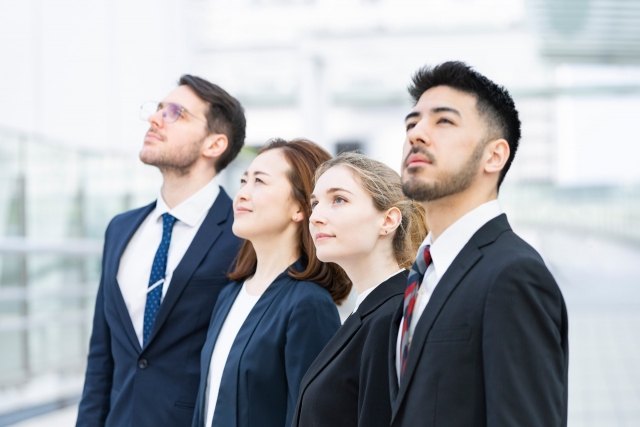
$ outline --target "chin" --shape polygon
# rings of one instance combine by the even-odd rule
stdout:
[[[139,155],[140,160],[145,164],[153,166],[155,166],[157,162],[157,157],[152,149],[149,148],[145,146],[141,151]]]
[[[331,262],[339,265],[342,258],[337,254],[333,251],[327,248],[320,247],[320,248],[316,247],[316,257],[321,261],[327,263]]]
[[[253,233],[249,232],[251,231],[246,229],[249,228],[238,223],[238,219],[234,219],[234,223],[232,227],[232,232],[238,237],[239,237],[243,239],[249,240]]]

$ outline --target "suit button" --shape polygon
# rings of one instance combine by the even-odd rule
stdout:
[[[140,361],[139,359],[138,365],[139,369],[141,369],[143,370],[147,368],[148,364],[148,363],[146,359],[141,359]]]

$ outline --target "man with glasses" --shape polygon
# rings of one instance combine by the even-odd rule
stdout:
[[[201,78],[185,75],[179,81],[179,85],[160,102],[145,103],[140,116],[150,124],[140,156],[141,162],[158,167],[162,175],[163,183],[156,201],[147,206],[116,216],[106,230],[101,280],[98,292],[83,395],[80,404],[77,426],[124,426],[147,427],[167,426],[178,427],[191,425],[200,374],[200,353],[219,290],[229,282],[225,275],[239,250],[240,240],[232,234],[233,213],[231,200],[214,178],[236,157],[244,143],[246,122],[241,104],[221,88]]]

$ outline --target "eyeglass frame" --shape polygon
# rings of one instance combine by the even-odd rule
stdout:
[[[143,119],[141,114],[141,120],[148,121],[151,116],[159,111],[164,110],[167,105],[173,105],[178,107],[178,114],[175,120],[171,121],[167,121],[163,114],[163,121],[166,123],[174,123],[180,118],[182,113],[185,112],[193,117],[197,120],[202,122],[208,125],[208,121],[200,118],[195,115],[187,110],[186,108],[179,104],[172,102],[162,103],[164,102],[151,101],[151,100],[143,103],[140,108],[142,114],[144,110],[144,106],[151,103],[156,104],[157,108],[155,112],[150,114],[146,119]]]

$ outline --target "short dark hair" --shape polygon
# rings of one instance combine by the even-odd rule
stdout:
[[[416,103],[427,90],[437,86],[446,86],[475,96],[478,113],[487,122],[489,134],[488,139],[504,138],[508,143],[510,148],[510,155],[499,176],[498,183],[499,188],[513,160],[518,147],[521,136],[521,122],[513,100],[505,88],[496,84],[483,75],[479,73],[463,62],[455,61],[448,61],[432,67],[426,66],[418,70],[412,78],[412,83],[408,88],[409,93]]]
[[[243,108],[239,101],[230,95],[224,90],[218,86],[202,78],[186,74],[180,77],[178,84],[180,86],[184,85],[189,87],[197,96],[208,104],[209,108],[206,114],[208,129],[210,133],[218,133],[226,135],[228,140],[228,147],[224,152],[216,161],[214,166],[217,172],[221,171],[229,165],[236,157],[242,148],[244,144],[246,133],[246,121]]]

